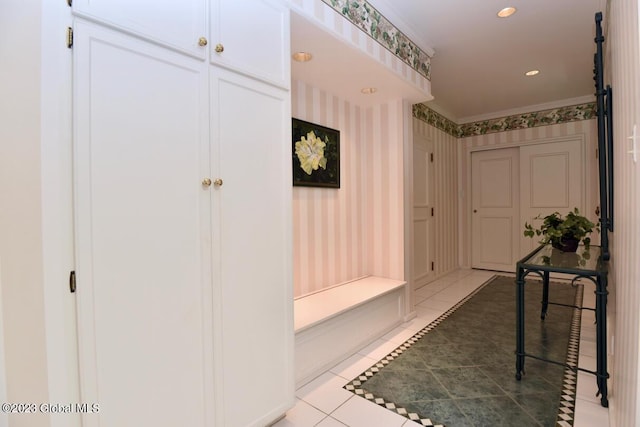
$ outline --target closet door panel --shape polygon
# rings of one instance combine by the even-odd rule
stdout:
[[[220,252],[213,257],[220,262],[214,269],[216,280],[217,322],[221,327],[217,330],[216,353],[223,405],[224,426],[264,426],[277,418],[292,405],[293,390],[293,302],[291,275],[291,170],[290,103],[287,92],[212,66],[211,92],[213,118],[212,139],[218,148],[217,175],[224,183],[215,189],[214,212],[220,227],[214,247]]]
[[[543,220],[533,219],[539,215],[545,216],[557,211],[564,215],[576,208],[588,217],[593,213],[585,211],[586,187],[586,177],[584,163],[584,142],[582,136],[576,136],[569,140],[525,146],[520,149],[520,167],[522,175],[520,192],[521,196],[521,223],[528,222],[539,228]],[[522,244],[521,257],[533,250],[539,243],[539,237],[533,239],[521,236]],[[593,233],[592,238],[596,244],[597,233]]]
[[[519,217],[519,152],[517,147],[501,149],[473,152],[471,157],[472,167],[472,267],[501,271],[514,271],[516,262],[519,258],[519,237],[520,233]]]
[[[210,271],[210,192],[200,184],[208,172],[207,82],[206,63],[90,23],[78,22],[75,26],[74,67],[74,150],[77,295],[81,402],[100,403],[100,413],[83,415],[83,426],[212,426],[213,408],[212,315]]]
[[[74,0],[72,6],[74,13],[152,40],[167,46],[201,58],[205,57],[207,48],[199,45],[199,38],[207,36],[206,25],[207,0],[156,1],[152,0]]]

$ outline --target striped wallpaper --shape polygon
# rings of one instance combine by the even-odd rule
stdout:
[[[293,210],[294,296],[298,296],[365,275],[368,243],[366,214],[362,208],[366,203],[362,156],[356,154],[364,152],[362,136],[364,125],[360,108],[327,93],[296,80],[292,84],[292,117],[340,130],[341,188],[337,190],[333,189],[300,187],[293,187]]]
[[[637,0],[611,1],[608,22],[604,25],[608,30],[604,46],[608,56],[603,63],[610,73],[613,92],[614,144],[614,181],[615,187],[614,210],[614,231],[612,235],[610,282],[611,299],[608,307],[610,322],[609,338],[615,337],[614,345],[608,349],[612,355],[609,371],[612,375],[610,410],[612,426],[640,426],[640,392],[640,355],[640,240],[640,152],[636,163],[628,152],[632,149],[630,137],[636,125],[636,133],[640,135],[640,84],[637,79],[640,74],[640,8]]]
[[[365,113],[365,124],[364,141],[366,141],[366,162],[365,169],[367,176],[366,182],[367,202],[365,209],[368,215],[369,251],[369,273],[376,276],[398,279],[404,279],[404,240],[403,155],[403,117],[402,100],[397,100],[367,109]]]
[[[303,82],[293,81],[292,86],[292,117],[340,130],[341,172],[341,189],[293,187],[294,296],[300,296],[368,275],[402,279],[404,275],[403,203],[402,186],[403,173],[402,144],[402,101],[393,102],[365,109]]]

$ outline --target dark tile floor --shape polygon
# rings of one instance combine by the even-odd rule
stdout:
[[[430,420],[436,425],[442,424],[448,427],[527,426],[555,426],[563,387],[565,367],[527,358],[525,362],[525,375],[521,381],[515,381],[515,279],[498,276],[466,301],[437,325],[417,341],[405,345],[405,350],[359,386],[363,391]],[[529,353],[564,362],[566,358],[574,308],[550,305],[546,321],[540,321],[541,283],[529,280],[526,286],[526,348]],[[550,301],[574,305],[576,292],[582,292],[582,288],[564,284],[550,283]]]

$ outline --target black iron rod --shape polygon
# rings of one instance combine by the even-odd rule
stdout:
[[[603,59],[602,44],[604,41],[601,24],[603,13],[599,12],[595,14],[596,34],[595,40],[596,46],[596,52],[594,60],[595,72],[596,101],[597,117],[598,139],[599,180],[600,202],[601,245],[604,260],[608,260],[610,257],[608,245],[608,203],[607,191],[608,187],[607,182],[607,154],[605,126],[605,91],[603,87]]]

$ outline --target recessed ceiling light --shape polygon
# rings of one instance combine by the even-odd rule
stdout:
[[[525,72],[525,75],[528,76],[534,76],[538,74],[539,74],[539,72],[541,71],[533,69],[535,70],[532,70]]]
[[[362,88],[361,91],[364,94],[372,94],[378,91],[377,90],[375,87],[364,87],[366,88]]]
[[[507,7],[505,8],[504,8],[497,13],[497,16],[501,18],[505,18],[508,17],[512,15],[516,12],[516,8],[512,7]]]
[[[310,53],[306,52],[297,52],[292,55],[292,57],[295,61],[302,62],[306,62],[311,60],[312,59],[312,55]]]

